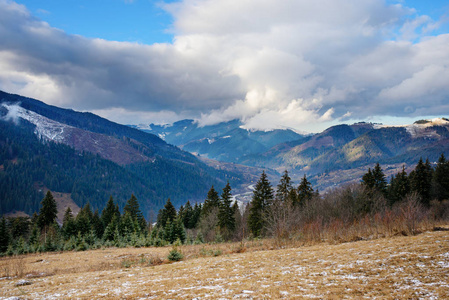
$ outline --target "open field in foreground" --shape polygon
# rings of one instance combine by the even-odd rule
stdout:
[[[169,299],[242,298],[269,299],[288,298],[292,299],[311,298],[338,299],[344,298],[423,299],[449,299],[449,231],[434,231],[412,236],[401,236],[333,245],[322,244],[285,249],[256,251],[258,246],[253,244],[245,253],[235,253],[236,244],[182,247],[186,260],[174,263],[161,262],[158,258],[165,258],[171,248],[109,249],[81,252],[32,255],[16,258],[2,258],[0,262],[1,272],[16,273],[24,278],[0,278],[0,299],[16,296],[20,299],[70,299],[74,298],[97,299]],[[16,286],[21,280],[26,280],[25,285]]]

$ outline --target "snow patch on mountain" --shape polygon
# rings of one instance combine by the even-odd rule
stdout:
[[[413,138],[425,137],[430,138],[439,138],[440,136],[436,131],[428,128],[435,126],[442,126],[449,127],[449,121],[444,118],[433,118],[435,119],[417,121],[413,124],[399,125],[392,125],[374,124],[373,128],[376,129],[392,127],[401,127],[405,129]]]
[[[15,123],[20,118],[28,121],[36,126],[34,133],[40,138],[57,142],[63,142],[65,137],[65,131],[74,127],[57,122],[47,118],[32,111],[26,109],[22,107],[18,104],[6,104],[4,103],[0,105],[9,111],[8,112],[4,119],[9,120],[16,120]]]

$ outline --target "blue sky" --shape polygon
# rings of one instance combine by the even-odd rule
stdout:
[[[88,1],[84,0],[50,0],[40,1],[26,0],[28,1],[16,1],[25,5],[37,17],[47,22],[52,26],[61,29],[70,34],[76,34],[92,38],[100,38],[115,41],[123,41],[136,42],[148,44],[164,42],[170,42],[173,36],[168,30],[172,21],[171,16],[161,8],[161,1],[145,0],[126,1],[122,0],[92,0]]]
[[[336,123],[363,121],[394,123],[407,123],[420,118],[449,117],[449,1],[389,0],[238,0],[185,0],[171,1],[129,0],[47,0],[43,1],[21,0],[0,0],[0,90],[36,98],[58,106],[93,112],[120,123],[168,123],[184,118],[194,118],[204,125],[239,118],[250,128],[265,129],[291,127],[304,131],[316,132]]]

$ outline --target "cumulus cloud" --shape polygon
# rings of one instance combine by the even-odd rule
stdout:
[[[67,34],[32,16],[25,7],[10,1],[0,0],[0,89],[35,97],[57,105],[85,110],[92,110],[117,121],[129,123],[189,116],[198,119],[200,124],[210,124],[237,118],[243,120],[248,128],[273,128],[292,127],[302,130],[311,130],[334,120],[388,115],[393,116],[417,116],[438,113],[448,100],[449,64],[449,34],[431,36],[443,20],[434,20],[402,5],[388,5],[382,0],[321,0],[311,1],[285,0],[280,2],[275,0],[187,0],[163,5],[164,9],[173,15],[174,22],[170,30],[174,33],[173,43],[147,45],[91,39]]]

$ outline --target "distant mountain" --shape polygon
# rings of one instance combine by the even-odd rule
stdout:
[[[31,213],[37,210],[42,196],[42,187],[61,193],[69,193],[77,205],[82,206],[88,202],[96,209],[102,209],[111,194],[122,208],[127,199],[134,193],[147,217],[162,207],[167,198],[171,198],[175,205],[180,205],[189,200],[194,201],[203,199],[211,185],[224,186],[228,180],[232,183],[240,183],[241,175],[234,172],[216,170],[200,161],[193,155],[167,143],[155,135],[114,123],[90,113],[83,113],[51,106],[37,100],[0,92],[0,214],[15,210]]]
[[[449,154],[449,120],[444,118],[430,120],[421,120],[409,125],[399,126],[392,126],[362,122],[350,125],[343,124],[331,127],[320,133],[312,135],[299,134],[291,130],[276,130],[267,132],[257,131],[248,131],[241,128],[241,123],[236,120],[211,126],[198,127],[193,120],[185,120],[166,126],[151,125],[141,129],[157,134],[169,142],[179,146],[183,149],[202,156],[226,162],[236,162],[243,165],[262,168],[273,169],[280,173],[285,169],[289,170],[292,177],[297,183],[304,174],[310,177],[314,185],[322,190],[329,187],[360,178],[367,169],[377,162],[382,163],[390,176],[405,164],[409,168],[418,162],[420,157],[427,158],[435,162],[442,153]]]
[[[242,123],[237,120],[206,126],[200,126],[192,120],[182,120],[169,125],[157,125],[151,124],[148,126],[130,126],[146,132],[156,134],[167,142],[180,147],[184,150],[212,159],[222,161],[239,163],[245,160],[246,156],[258,154],[264,152],[281,143],[303,139],[306,134],[300,134],[289,129],[265,131],[246,130],[242,128]]]

